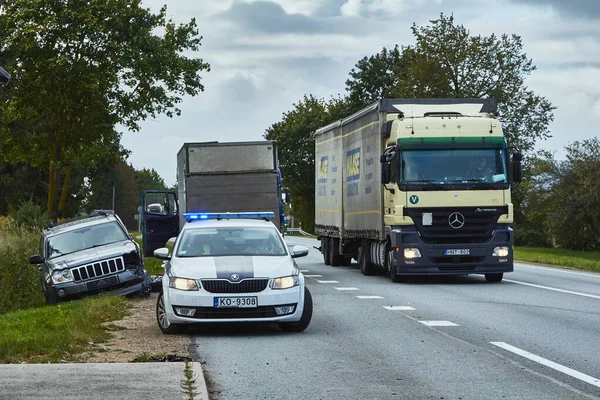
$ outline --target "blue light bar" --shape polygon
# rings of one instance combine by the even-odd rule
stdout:
[[[242,212],[232,213],[226,212],[228,213],[187,213],[183,214],[184,218],[189,222],[201,220],[207,220],[234,219],[269,219],[274,217],[274,212]]]

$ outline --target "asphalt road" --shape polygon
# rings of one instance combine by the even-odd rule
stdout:
[[[212,398],[227,399],[573,399],[600,398],[600,275],[518,264],[501,284],[488,284],[482,276],[435,278],[421,278],[406,284],[394,284],[385,276],[364,277],[355,267],[327,267],[317,249],[311,249],[309,256],[297,260],[305,273],[314,301],[314,314],[310,327],[301,334],[282,333],[275,325],[238,325],[216,326],[194,330],[191,348],[197,361],[201,361],[219,395]],[[315,239],[287,238],[290,244],[317,245]]]

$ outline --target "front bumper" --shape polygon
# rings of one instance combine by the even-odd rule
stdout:
[[[101,293],[108,293],[122,295],[132,294],[144,290],[149,290],[150,278],[146,271],[142,268],[133,270],[128,269],[118,274],[108,275],[103,277],[82,282],[70,282],[48,286],[47,290],[53,292],[59,299],[64,300],[89,296],[97,295]]]
[[[433,244],[425,243],[417,233],[415,228],[411,227],[394,230],[394,247],[399,250],[394,253],[395,257],[394,266],[398,275],[449,275],[482,274],[504,273],[513,271],[513,232],[509,227],[499,226],[488,242],[482,243],[446,244]],[[410,259],[404,259],[404,248],[414,248],[419,249],[422,257]],[[469,249],[469,255],[456,256],[445,255],[445,251],[452,249]],[[509,253],[506,257],[491,256],[495,247],[508,247]]]
[[[163,280],[163,292],[166,314],[170,323],[184,324],[224,322],[298,322],[303,314],[304,296],[304,284],[293,288],[281,290],[273,290],[269,288],[257,293],[226,294],[210,293],[202,289],[195,291],[183,291],[168,287],[168,280]],[[214,301],[215,297],[257,297],[259,307],[243,308],[214,308]],[[279,316],[275,315],[274,307],[279,306],[295,305],[294,313]],[[195,317],[184,317],[175,313],[174,307],[195,308]]]

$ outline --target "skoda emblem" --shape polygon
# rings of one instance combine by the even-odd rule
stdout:
[[[232,274],[231,276],[231,280],[236,281],[238,281],[240,278],[241,277],[237,274]]]
[[[450,226],[455,229],[459,229],[463,227],[465,223],[465,218],[462,213],[457,212],[455,212],[449,215],[448,221]]]

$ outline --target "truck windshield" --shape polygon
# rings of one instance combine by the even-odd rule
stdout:
[[[499,149],[464,149],[442,150],[434,149],[404,150],[402,156],[400,184],[455,184],[466,183],[471,184],[479,182],[492,183],[508,183],[505,149]]]

